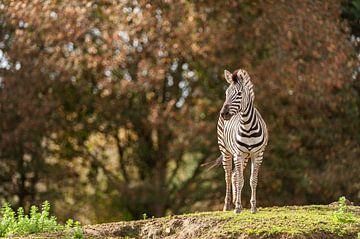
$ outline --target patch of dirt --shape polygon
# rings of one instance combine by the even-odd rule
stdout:
[[[317,232],[310,235],[298,235],[280,234],[270,235],[266,234],[260,235],[251,235],[244,233],[231,234],[227,233],[220,235],[218,233],[222,225],[228,220],[199,217],[186,217],[179,216],[169,219],[151,219],[143,221],[133,222],[110,223],[88,226],[84,227],[85,237],[88,238],[141,238],[158,239],[162,238],[173,239],[208,238],[217,238],[260,239],[318,239],[329,238],[338,239],[343,238],[352,239],[356,239],[356,236],[340,236],[325,232]]]
[[[354,204],[354,202],[349,201],[351,200],[345,199],[345,205],[349,206],[353,206]],[[337,201],[335,201],[329,204],[331,206],[339,206],[339,202]]]
[[[180,239],[197,238],[202,237],[215,229],[221,225],[222,220],[218,220],[198,217],[184,217],[177,216],[167,219],[151,219],[143,221],[133,222],[129,222],[111,223],[87,226],[83,227],[86,237],[93,237],[97,238],[112,237],[147,238],[152,239],[159,238]]]

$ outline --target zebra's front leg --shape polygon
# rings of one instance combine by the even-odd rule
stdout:
[[[237,196],[236,187],[235,182],[236,182],[235,178],[236,174],[235,176],[235,170],[233,170],[232,175],[232,197],[233,203],[235,206]],[[247,164],[248,158],[244,158],[243,165],[243,171],[244,173],[244,168],[245,170]]]
[[[232,175],[232,201],[235,206],[237,195],[236,186],[235,181],[236,183],[236,179],[235,170],[233,170]]]
[[[235,177],[235,187],[236,191],[235,196],[236,194],[235,204],[235,208],[234,212],[236,213],[240,213],[242,209],[241,200],[241,194],[244,182],[243,173],[243,167],[244,159],[238,155],[234,155],[234,159]]]
[[[251,213],[255,213],[257,212],[256,205],[256,190],[258,178],[258,174],[261,163],[262,163],[263,153],[260,153],[260,155],[256,157],[251,159],[251,174],[250,178],[251,194],[251,201],[250,199],[251,207]]]
[[[231,210],[231,188],[232,164],[232,160],[231,155],[227,155],[223,154],[223,160],[222,162],[225,173],[226,191],[225,201],[223,209],[223,211],[227,211]]]

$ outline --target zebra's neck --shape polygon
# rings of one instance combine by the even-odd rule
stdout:
[[[247,105],[246,109],[243,111],[239,112],[240,116],[240,120],[242,128],[246,130],[250,130],[253,124],[256,119],[256,116],[255,109],[252,102],[249,102]]]
[[[240,121],[243,128],[248,129],[251,127],[251,124],[254,119],[256,116],[254,111],[255,111],[253,104],[253,96],[250,91],[245,91],[245,97],[244,97],[242,110],[239,112],[240,116]]]

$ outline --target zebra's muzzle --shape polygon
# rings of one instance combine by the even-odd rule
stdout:
[[[229,120],[232,116],[230,112],[230,108],[228,104],[224,105],[220,112],[220,114],[224,120]]]

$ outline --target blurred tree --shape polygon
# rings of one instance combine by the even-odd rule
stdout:
[[[261,206],[279,204],[327,203],[342,194],[358,201],[360,189],[357,179],[360,169],[356,160],[360,156],[359,96],[355,89],[351,75],[355,62],[346,24],[341,22],[341,4],[336,2],[306,1],[191,1],[84,1],[4,1],[0,6],[1,35],[0,108],[0,164],[4,169],[0,174],[1,183],[0,188],[1,198],[23,204],[49,199],[56,202],[56,209],[61,217],[77,216],[84,221],[102,221],[137,218],[143,213],[156,216],[193,210],[217,209],[223,198],[224,185],[221,169],[208,172],[199,166],[207,159],[215,158],[218,154],[215,129],[218,113],[224,98],[222,74],[224,68],[231,70],[242,67],[248,70],[255,84],[256,101],[270,129],[270,142],[260,177],[259,199]]]
[[[210,68],[215,76],[219,69],[227,68],[234,69],[240,65],[249,71],[255,85],[256,102],[263,113],[270,130],[270,140],[262,168],[260,190],[267,197],[259,199],[266,205],[282,204],[325,203],[332,201],[341,194],[347,195],[354,200],[358,200],[360,186],[357,179],[360,168],[355,159],[360,157],[359,140],[360,123],[359,118],[359,93],[355,89],[359,81],[351,77],[356,63],[354,50],[349,40],[349,30],[340,17],[341,13],[340,2],[302,1],[281,2],[277,1],[258,2],[254,1],[224,2],[213,1],[213,4],[203,3],[198,10],[210,14],[204,21],[212,31],[209,35],[214,36],[212,51],[222,57],[208,58],[207,64],[213,64],[220,68]]]
[[[1,184],[0,191],[2,196],[2,200],[13,200],[15,195],[17,198],[18,205],[25,205],[25,202],[34,201],[37,193],[35,186],[38,181],[39,177],[46,169],[43,163],[47,153],[41,146],[43,138],[47,135],[55,102],[47,101],[51,93],[48,89],[49,81],[40,81],[48,78],[39,71],[33,71],[32,59],[30,55],[25,55],[21,62],[15,59],[11,62],[7,54],[12,50],[11,46],[13,43],[12,36],[17,31],[21,31],[25,27],[24,22],[19,24],[19,29],[9,24],[3,11],[1,13],[1,48],[0,52],[1,56],[0,105],[1,126],[0,129],[0,163],[2,167],[1,174]],[[22,50],[17,49],[12,54],[16,54]],[[49,121],[44,122],[44,118],[49,118]],[[5,5],[1,5],[2,11]]]
[[[359,97],[360,93],[360,1],[358,0],[346,0],[342,1],[342,15],[341,13],[342,18],[346,20],[348,23],[351,29],[351,34],[350,39],[354,46],[356,50],[357,58],[358,59],[357,64],[354,68],[353,75],[354,82],[353,83],[353,88],[357,90],[357,94]],[[360,105],[357,106],[360,108]]]
[[[51,172],[51,183],[44,178],[34,181],[38,186],[43,185],[49,193],[62,191],[69,199],[75,198],[77,202],[85,195],[92,195],[95,204],[100,204],[109,199],[122,210],[112,216],[139,217],[143,213],[160,216],[170,209],[177,212],[185,203],[192,204],[199,195],[190,193],[198,190],[194,183],[200,172],[200,166],[211,153],[215,154],[215,148],[210,146],[214,141],[206,135],[214,135],[215,124],[212,120],[218,111],[211,103],[211,97],[205,96],[202,84],[189,64],[198,53],[198,34],[191,6],[187,3],[161,3],[154,5],[144,2],[134,2],[117,4],[106,1],[95,3],[84,1],[56,1],[52,2],[24,1],[6,3],[4,24],[14,31],[5,34],[12,37],[5,52],[10,69],[3,69],[4,82],[2,91],[4,119],[4,131],[9,131],[10,136],[3,135],[3,148],[20,151],[8,153],[12,158],[3,157],[18,165],[27,157],[28,165],[37,165],[36,170],[45,168],[36,161],[64,169],[59,172]],[[23,185],[35,177],[32,169],[26,168],[20,183],[16,184],[12,194],[16,194],[20,205],[24,204]],[[51,157],[29,156],[22,142],[14,141],[17,137],[11,134],[20,135],[33,144],[28,148],[39,153],[51,151]],[[19,112],[18,121],[14,121],[11,112]],[[182,23],[183,16],[189,18]],[[58,181],[61,176],[66,179]],[[5,144],[8,137],[10,142]],[[19,166],[16,171],[21,172]]]
[[[359,37],[360,35],[360,1],[358,0],[346,0],[342,1],[342,12],[341,17],[349,21],[349,25],[351,28],[351,33],[356,36]]]

